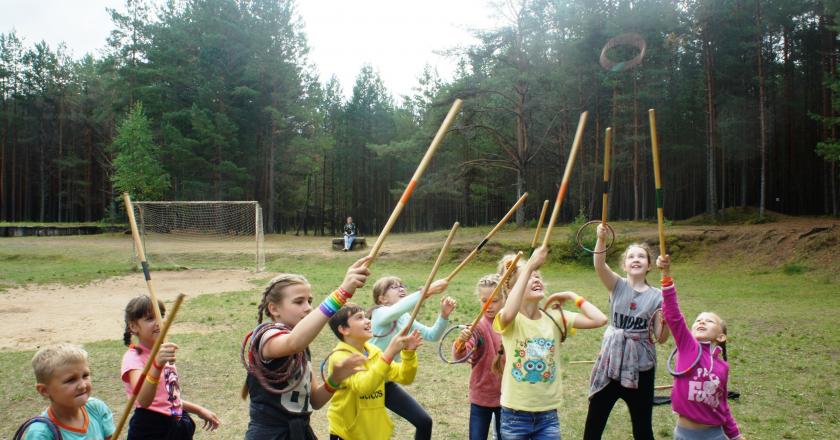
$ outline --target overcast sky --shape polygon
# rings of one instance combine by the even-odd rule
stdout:
[[[354,81],[363,64],[369,63],[376,69],[395,98],[410,93],[426,63],[434,66],[445,79],[450,78],[455,67],[452,61],[433,52],[457,46],[465,46],[474,43],[469,30],[492,27],[492,9],[485,0],[298,0],[298,10],[303,19],[310,48],[310,58],[317,66],[323,82],[334,74],[339,78],[346,96],[351,93]],[[77,58],[88,52],[95,53],[105,47],[112,24],[105,8],[123,9],[123,0],[0,0],[0,33],[7,33],[14,29],[28,47],[43,39],[52,47],[63,41]]]

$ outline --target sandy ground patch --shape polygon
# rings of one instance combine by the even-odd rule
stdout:
[[[57,284],[9,289],[0,298],[0,349],[31,350],[45,344],[68,341],[78,343],[121,338],[124,327],[122,313],[126,304],[132,297],[148,293],[145,281],[141,273],[134,275],[110,278],[83,286],[70,287]],[[186,270],[173,272],[163,271],[154,273],[152,278],[158,297],[165,302],[171,302],[180,292],[192,297],[204,294],[253,289],[250,279],[257,277],[253,272],[245,270]]]

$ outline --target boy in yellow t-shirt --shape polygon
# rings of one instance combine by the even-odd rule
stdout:
[[[519,270],[518,278],[502,309],[496,316],[493,325],[494,330],[501,334],[505,353],[505,365],[502,377],[501,398],[501,438],[559,439],[561,435],[557,409],[561,404],[561,388],[559,367],[559,346],[567,334],[577,329],[587,329],[601,327],[607,323],[607,317],[596,307],[573,292],[563,292],[552,295],[563,302],[570,301],[576,304],[581,313],[564,312],[560,309],[543,312],[540,308],[540,302],[544,297],[544,285],[538,270],[546,260],[547,248],[539,247],[525,266]]]
[[[417,369],[416,348],[423,343],[417,331],[405,336],[394,336],[384,352],[367,341],[372,338],[371,323],[360,306],[348,303],[329,319],[329,326],[340,340],[328,359],[328,371],[331,373],[335,365],[343,359],[354,354],[363,354],[367,359],[364,364],[364,369],[343,380],[333,396],[328,413],[331,440],[371,440],[390,439],[393,429],[393,425],[385,409],[385,381],[391,381],[403,384],[409,384],[413,382]],[[391,361],[396,354],[401,354],[401,362]]]

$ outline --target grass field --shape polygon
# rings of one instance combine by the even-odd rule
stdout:
[[[748,255],[725,259],[704,244],[703,248],[684,250],[689,259],[676,257],[673,265],[683,307],[690,320],[701,310],[714,310],[729,324],[730,389],[741,392],[741,398],[731,404],[736,419],[750,439],[840,439],[840,410],[836,407],[840,393],[840,331],[831,324],[840,311],[840,287],[830,267],[819,270],[797,260],[771,266],[759,265]],[[181,347],[178,364],[184,398],[207,406],[220,416],[224,424],[213,434],[198,434],[199,438],[242,439],[248,419],[247,403],[237,397],[245,374],[238,360],[241,337],[254,326],[260,285],[251,290],[191,297],[175,323],[198,331],[177,334],[171,339]],[[0,239],[0,289],[31,283],[82,284],[96,279],[129,273],[130,238],[114,235],[78,237]],[[464,365],[448,366],[438,360],[436,343],[427,343],[420,352],[420,371],[409,391],[425,406],[435,420],[434,439],[464,439],[467,435],[468,411],[467,388],[469,369]],[[347,265],[362,254],[330,253],[326,238],[269,236],[266,277],[283,270],[305,274],[313,285],[317,302],[340,281]],[[37,394],[29,362],[34,350],[0,352],[0,415],[0,439],[9,438],[18,424],[47,405]],[[373,265],[374,277],[396,273],[410,286],[422,285],[445,231],[389,236],[386,255]],[[532,231],[505,230],[496,246],[488,246],[489,254],[465,269],[447,291],[460,302],[451,323],[468,322],[478,310],[473,285],[481,275],[492,271],[500,254],[526,245]],[[99,342],[84,345],[91,355],[95,394],[107,402],[118,414],[126,401],[117,375],[124,345],[110,335]],[[543,269],[550,290],[575,290],[604,310],[608,310],[607,298],[590,265],[555,259]],[[564,401],[560,414],[563,438],[580,438],[586,413],[589,365],[563,365]],[[594,359],[604,329],[581,331],[561,348],[564,361]],[[620,402],[612,414],[604,439],[631,439],[628,413]],[[454,257],[440,269],[446,275],[481,236],[480,229],[461,232]],[[669,406],[654,408],[654,431],[658,438],[670,438],[675,420]],[[337,341],[329,331],[324,331],[312,346],[314,360],[318,363]],[[211,263],[199,263],[201,255],[194,255],[195,264],[222,267],[247,260],[247,256],[210,255]],[[659,350],[658,386],[671,383],[663,364],[674,343],[670,341]],[[314,413],[312,422],[320,438],[327,438],[326,411]],[[621,226],[625,235],[651,235],[651,226],[630,224]],[[396,438],[413,438],[409,425],[396,420]],[[432,322],[438,311],[430,302],[419,316],[422,322]],[[366,306],[371,304],[369,286],[357,292],[356,300]],[[68,306],[67,313],[86,313]],[[48,318],[61,321],[61,315]]]

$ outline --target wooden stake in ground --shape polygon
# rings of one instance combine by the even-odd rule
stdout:
[[[536,246],[539,236],[540,230],[544,221],[549,205],[549,200],[545,200],[542,208],[533,238],[530,246],[532,253]]]
[[[132,203],[128,193],[124,191],[123,197],[135,246],[135,252],[137,257],[140,262],[144,275],[151,300],[153,312],[157,325],[160,326],[162,320],[159,308],[155,289],[151,279],[149,267],[145,254],[141,238],[137,226]]]
[[[448,235],[446,240],[443,245],[438,256],[421,292],[421,296],[414,308],[411,314],[410,319],[405,328],[401,331],[401,335],[406,335],[412,326],[420,309],[425,301],[428,290],[435,277],[442,262],[443,257],[448,249],[453,239],[455,234],[459,227],[459,223],[455,222]]]
[[[656,118],[654,109],[649,109],[649,115],[651,142],[655,183],[656,192],[655,197],[656,202],[659,240],[660,255],[663,256],[667,255],[664,228],[664,214],[663,210],[664,202],[664,192],[662,188],[660,170],[659,149],[656,126]],[[663,271],[663,275],[667,275],[667,271]]]
[[[573,143],[566,166],[549,223],[547,224],[546,231],[542,245],[547,247],[549,243],[552,231],[560,212],[560,208],[565,197],[570,179],[571,174],[577,153],[579,149],[588,114],[585,110],[580,117]]]
[[[528,195],[526,191],[519,199],[502,219],[497,224],[456,268],[446,277],[447,282],[449,282],[469,263],[473,260],[486,244],[496,233],[500,229],[504,226],[517,210],[521,207]]]
[[[185,297],[185,294],[179,294],[168,317],[162,327],[159,335],[155,342],[147,361],[138,380],[142,384],[151,367],[170,328]],[[119,420],[114,433],[110,438],[118,440],[121,432],[129,415],[133,408],[140,390],[136,390],[130,397]]]
[[[411,196],[417,184],[431,160],[439,145],[452,124],[463,103],[461,99],[456,99],[432,141],[430,145],[398,202],[378,237],[369,254],[370,259],[365,264],[366,268],[370,266],[377,256],[383,243]]]
[[[496,296],[506,284],[513,272],[517,270],[517,265],[524,252],[519,251],[506,269],[502,277],[499,281],[489,297],[476,317],[469,326],[470,333],[471,335],[481,318],[484,315]],[[463,348],[464,344],[459,338],[455,343],[455,349],[460,352]]]

